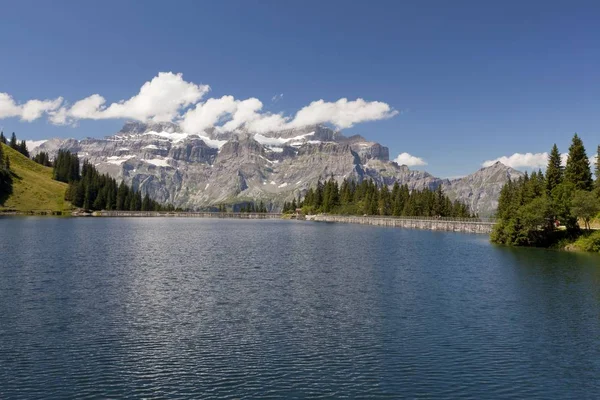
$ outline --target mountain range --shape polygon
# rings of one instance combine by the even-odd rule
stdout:
[[[90,161],[100,171],[125,182],[160,202],[169,202],[181,208],[201,209],[226,203],[235,207],[250,201],[264,201],[272,211],[280,209],[284,202],[300,197],[320,179],[327,179],[331,176],[340,181],[346,178],[371,179],[379,184],[392,185],[396,182],[408,185],[410,190],[435,189],[440,185],[452,200],[457,199],[469,205],[473,212],[485,217],[494,213],[501,188],[509,179],[519,177],[522,173],[500,163],[495,164],[460,179],[441,179],[423,171],[412,170],[389,159],[389,149],[381,144],[370,141],[359,135],[349,136],[323,125],[312,125],[299,128],[260,134],[243,130],[230,133],[211,128],[201,135],[184,133],[178,125],[171,123],[151,123],[127,122],[119,132],[103,139],[51,139],[30,144],[30,153],[35,154],[44,151],[53,156],[61,149],[69,150]]]

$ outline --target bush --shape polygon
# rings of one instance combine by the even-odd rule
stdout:
[[[575,241],[574,245],[578,250],[592,252],[600,252],[600,231],[595,231],[588,235],[583,235],[576,241]]]

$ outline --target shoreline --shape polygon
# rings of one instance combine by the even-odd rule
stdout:
[[[268,213],[243,213],[221,212],[166,212],[144,211],[95,211],[90,213],[86,212],[53,212],[49,211],[25,212],[17,211],[13,212],[0,212],[0,216],[49,216],[123,218],[159,217],[168,218],[205,218],[250,219],[280,219],[303,220],[315,222],[324,222],[347,223],[399,228],[483,234],[490,234],[495,223],[493,220],[479,219],[451,219],[427,217],[400,217],[378,216],[361,216],[318,214],[313,215]]]

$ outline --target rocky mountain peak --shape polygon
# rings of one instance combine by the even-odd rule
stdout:
[[[369,141],[360,135],[346,137],[342,133],[324,125],[311,125],[261,134],[242,129],[234,132],[225,132],[212,128],[198,134],[185,133],[177,124],[166,122],[127,122],[117,134],[101,139],[67,140],[53,139],[40,144],[32,153],[45,151],[55,156],[59,149],[69,150],[92,162],[99,170],[127,183],[158,201],[192,209],[220,204],[235,204],[241,202],[261,200],[277,209],[285,202],[302,195],[320,179],[331,176],[340,181],[346,177],[358,180],[371,179],[381,185],[406,184],[410,190],[434,189],[441,185],[449,196],[469,204],[472,210],[484,216],[494,212],[501,187],[510,179],[518,177],[521,173],[500,163],[484,168],[466,177],[450,181],[437,178],[423,171],[412,170],[389,161],[389,149],[376,142]]]

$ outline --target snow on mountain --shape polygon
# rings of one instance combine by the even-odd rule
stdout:
[[[409,185],[409,189],[434,189],[441,184],[451,197],[467,202],[473,210],[483,215],[491,214],[497,205],[499,190],[508,177],[517,176],[517,170],[505,171],[509,167],[495,165],[462,179],[450,181],[437,178],[423,171],[416,171],[390,161],[388,148],[357,135],[349,137],[322,125],[316,125],[269,133],[205,131],[203,135],[187,134],[177,125],[170,123],[150,123],[128,122],[117,134],[101,139],[66,140],[54,139],[32,143],[30,149],[33,154],[43,150],[55,155],[61,149],[68,149],[93,163],[101,172],[105,172],[162,202],[169,202],[185,208],[199,208],[223,203],[238,204],[247,201],[263,201],[276,210],[285,202],[301,196],[320,179],[326,179],[333,175],[338,181],[350,177],[360,180],[371,179],[380,184],[392,185],[396,182]]]

